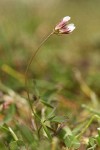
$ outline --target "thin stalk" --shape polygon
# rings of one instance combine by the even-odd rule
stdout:
[[[36,116],[36,114],[34,110],[33,109],[30,97],[29,93],[28,84],[28,74],[27,76],[29,69],[30,65],[31,65],[34,58],[39,51],[42,46],[49,38],[54,32],[55,31],[52,32],[42,41],[38,47],[34,53],[33,51],[32,57],[30,59],[26,68],[25,75],[25,85],[27,93],[29,104],[32,111],[35,116]]]
[[[8,128],[15,141],[18,141],[18,137],[17,136],[14,132],[9,126]]]
[[[92,113],[93,113],[100,116],[100,112],[95,109],[92,108],[87,106],[84,104],[81,106],[86,109]]]
[[[92,116],[86,125],[82,130],[81,133],[80,133],[75,137],[78,138],[87,130],[87,129],[90,125],[94,119],[94,116]]]

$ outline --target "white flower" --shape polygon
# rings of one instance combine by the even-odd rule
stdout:
[[[54,33],[57,34],[68,34],[72,32],[75,28],[74,24],[68,24],[68,21],[72,18],[68,16],[67,16],[65,17],[58,23],[54,29]]]

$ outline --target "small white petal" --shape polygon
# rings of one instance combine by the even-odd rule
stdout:
[[[68,25],[67,26],[67,27],[70,33],[71,32],[76,28],[74,25],[75,24],[70,24]]]
[[[67,16],[63,18],[63,21],[66,22],[70,20],[72,18],[68,16]]]

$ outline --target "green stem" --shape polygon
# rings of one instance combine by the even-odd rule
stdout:
[[[88,122],[81,132],[81,134],[80,132],[77,136],[76,134],[76,138],[80,138],[80,137],[87,129],[95,118],[99,120],[100,120],[100,117],[97,115],[93,115]]]
[[[27,76],[29,69],[29,68],[34,58],[39,51],[42,46],[50,37],[50,36],[54,34],[54,31],[52,32],[42,41],[38,47],[35,52],[34,51],[30,59],[26,68],[25,75],[25,85],[28,98],[28,100],[31,110],[34,115],[35,118],[37,117],[40,121],[40,119],[35,112],[34,108],[33,110],[31,99],[29,94],[28,83],[28,74]],[[36,120],[37,119],[35,119],[35,120]]]
[[[14,132],[9,126],[8,128],[15,141],[18,141],[18,137],[17,136]]]
[[[87,106],[84,104],[81,106],[86,109],[92,113],[93,113],[100,116],[100,112],[92,108]]]

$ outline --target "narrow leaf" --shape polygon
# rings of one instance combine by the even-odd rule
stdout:
[[[43,122],[42,125],[42,126],[49,140],[51,141],[52,138],[48,129],[44,124]]]
[[[65,116],[57,116],[55,117],[50,121],[55,122],[62,123],[67,121],[69,119]]]
[[[48,107],[53,108],[53,106],[46,102],[42,100],[41,101],[42,103]]]

